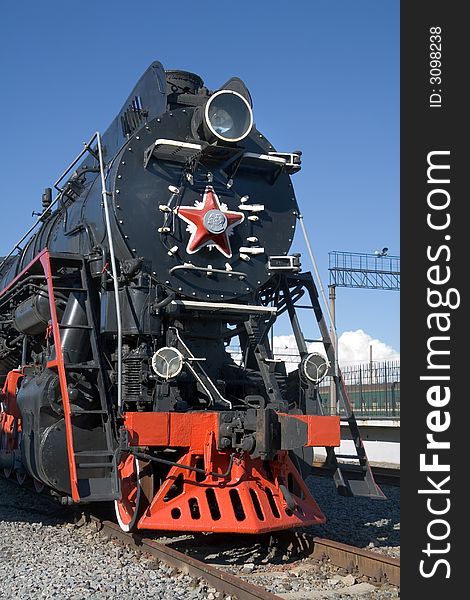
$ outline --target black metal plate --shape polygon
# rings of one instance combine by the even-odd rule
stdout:
[[[210,168],[214,180],[210,183],[207,178],[209,168],[199,165],[194,174],[194,182],[189,182],[183,175],[184,164],[152,158],[144,169],[144,151],[158,139],[169,139],[195,142],[189,138],[192,109],[178,109],[153,120],[130,141],[121,156],[115,177],[114,198],[116,214],[123,235],[133,255],[145,257],[150,263],[153,273],[171,289],[186,296],[215,301],[221,301],[242,297],[262,287],[271,276],[267,269],[267,256],[287,254],[294,236],[297,206],[289,176],[283,173],[272,183],[272,168],[253,169],[253,162],[237,171],[232,188],[227,188],[227,177],[213,164]],[[169,184],[181,189],[177,202],[185,206],[194,206],[195,202],[201,200],[208,182],[212,185],[219,198],[229,209],[238,211],[241,197],[249,195],[249,204],[264,204],[265,210],[258,214],[259,222],[252,222],[247,219],[235,228],[230,238],[232,257],[228,259],[216,249],[203,248],[193,255],[186,252],[189,235],[185,221],[175,216],[171,234],[166,235],[158,232],[164,221],[164,213],[159,210],[159,204],[167,204],[170,195]],[[244,278],[222,274],[215,274],[209,277],[204,273],[179,270],[170,275],[171,268],[184,263],[191,263],[199,267],[225,270],[227,262],[235,272],[243,272]],[[257,130],[253,130],[243,143],[247,152],[264,153],[275,150]],[[264,247],[264,253],[253,257],[247,262],[240,258],[238,248],[251,245]],[[246,238],[255,236],[260,242],[250,244]],[[179,250],[170,257],[168,250],[176,245]]]

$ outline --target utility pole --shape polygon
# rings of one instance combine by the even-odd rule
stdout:
[[[329,332],[332,340],[337,340],[336,329],[335,304],[336,296],[336,285],[334,284],[329,285],[329,289],[330,311],[332,319],[332,329],[335,329]],[[337,406],[336,387],[334,379],[332,377],[330,384],[330,413],[328,414],[335,415],[337,412]],[[338,349],[339,348],[335,347],[335,360],[338,361]]]

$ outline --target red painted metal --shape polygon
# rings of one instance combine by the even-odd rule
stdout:
[[[174,530],[210,532],[235,532],[255,534],[264,532],[324,523],[324,516],[289,457],[287,451],[280,450],[272,461],[251,458],[247,452],[233,456],[233,451],[219,451],[216,447],[218,414],[207,413],[125,413],[124,418],[131,446],[174,448],[184,449],[184,455],[177,460],[179,464],[204,470],[205,474],[188,470],[179,465],[171,467],[164,481],[155,494],[148,508],[138,522],[138,529]],[[340,417],[283,415],[284,418],[298,418],[308,424],[308,440],[306,445],[340,445]],[[213,473],[221,474],[228,473],[227,477],[215,477]],[[230,470],[231,456],[234,461]]]
[[[65,369],[63,357],[59,325],[57,316],[50,258],[50,255],[47,249],[39,254],[38,258],[44,270],[48,290],[49,302],[52,325],[55,353],[56,357],[55,360],[59,378],[66,430],[66,438],[71,487],[72,498],[76,503],[80,500],[74,450],[71,417],[70,403]]]
[[[18,448],[18,435],[21,431],[21,420],[16,401],[16,394],[18,383],[24,374],[19,370],[13,370],[8,373],[3,389],[0,392],[0,401],[1,405],[0,412],[0,452],[9,454]]]
[[[0,392],[0,399],[4,407],[5,413],[19,419],[21,415],[17,406],[16,398],[18,383],[23,376],[22,370],[17,369],[10,371],[7,375],[6,380],[3,388]]]
[[[181,413],[164,412],[160,413],[138,412],[129,412],[124,415],[125,425],[129,433],[130,445],[137,446],[189,447],[194,451],[203,453],[206,441],[206,433],[210,431],[217,432],[218,414],[213,412]]]
[[[46,247],[10,282],[7,286],[0,291],[0,299],[4,295],[19,281],[26,275],[27,275],[31,268],[40,261],[42,257],[46,254],[48,255],[48,251]]]
[[[206,441],[206,433],[211,430],[217,436],[218,428],[218,414],[213,412],[181,413],[167,413],[129,412],[124,415],[125,425],[128,431],[131,445],[138,446],[187,447],[194,451],[203,452]],[[280,416],[302,420],[308,425],[308,440],[306,445],[322,447],[340,445],[340,416],[290,415],[279,413]]]
[[[289,415],[278,413],[282,416],[290,418],[295,418],[304,422],[308,425],[308,440],[306,446],[313,447],[336,447],[340,445],[340,415],[327,416],[313,415]]]
[[[133,455],[128,454],[121,462],[118,468],[121,485],[121,498],[117,505],[121,522],[126,528],[130,525],[138,508],[138,503],[140,494],[138,488],[138,482],[137,461]]]
[[[77,477],[72,430],[70,403],[61,344],[60,331],[57,315],[54,293],[53,278],[51,263],[51,255],[46,247],[13,279],[7,287],[0,291],[0,297],[4,296],[10,289],[28,275],[33,268],[40,264],[44,273],[47,286],[51,318],[51,325],[55,348],[56,358],[47,364],[47,368],[57,368],[59,378],[66,430],[66,438],[71,487],[72,498],[76,503],[80,500]],[[8,376],[9,378],[11,373],[16,373],[13,370]],[[16,396],[16,386],[15,388],[15,398]]]
[[[285,451],[280,451],[272,462],[259,459],[251,459],[247,453],[235,458],[229,477],[221,479],[210,475],[203,476],[180,467],[172,467],[163,484],[155,495],[150,505],[138,523],[138,529],[169,530],[253,534],[324,523],[326,519]],[[203,466],[207,472],[225,473],[229,467],[230,453],[212,449],[211,462]],[[191,450],[180,459],[179,463],[194,467],[202,464],[205,456]],[[291,510],[281,487],[287,488],[294,505]]]
[[[243,212],[231,211],[227,209],[222,209],[219,199],[212,186],[206,186],[205,192],[202,202],[202,206],[181,206],[176,210],[176,214],[193,228],[186,250],[189,254],[193,254],[208,244],[214,245],[222,254],[228,258],[232,257],[232,252],[229,239],[229,234],[232,229],[243,221],[245,217]],[[219,226],[218,233],[210,230],[207,226],[205,218],[209,211],[216,218]]]

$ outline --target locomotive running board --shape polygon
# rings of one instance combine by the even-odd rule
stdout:
[[[349,399],[341,372],[338,366],[337,373],[331,372],[336,391],[336,396],[343,407],[354,445],[356,453],[347,456],[336,454],[333,447],[325,447],[327,455],[326,466],[331,471],[338,493],[343,496],[352,496],[383,500],[387,498],[375,481],[351,403]],[[309,307],[303,306],[301,307],[313,309],[328,359],[332,365],[336,364],[335,350],[323,314],[318,298],[318,292],[310,272],[299,274],[284,274],[283,291],[300,356],[308,354],[307,347],[296,312],[296,302],[303,296],[302,289],[307,290],[311,304]],[[338,458],[346,458],[357,461],[357,465],[348,465],[348,471],[342,469]],[[291,298],[296,295],[295,301]],[[294,295],[291,290],[295,290]],[[321,406],[317,407],[321,410]]]

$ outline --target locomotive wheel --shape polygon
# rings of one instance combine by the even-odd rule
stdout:
[[[153,495],[153,477],[150,463],[136,459],[132,454],[124,455],[118,468],[121,484],[121,498],[115,501],[115,510],[118,523],[123,531],[128,532],[135,530],[138,522],[143,513],[149,505]]]

